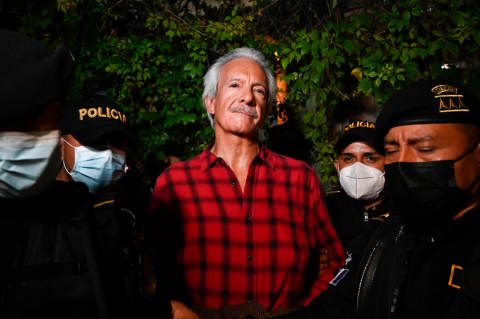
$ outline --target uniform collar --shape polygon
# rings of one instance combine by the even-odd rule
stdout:
[[[210,151],[213,146],[214,142],[211,142],[208,146],[202,153],[200,156],[200,164],[202,172],[206,172],[210,168],[221,158],[218,158]],[[269,167],[273,170],[275,170],[274,161],[274,157],[272,156],[272,152],[267,149],[263,144],[259,142],[259,146],[260,150],[258,155],[253,160],[259,159],[263,161]]]

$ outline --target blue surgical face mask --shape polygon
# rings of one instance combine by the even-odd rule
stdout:
[[[76,181],[81,182],[87,185],[91,193],[99,193],[107,190],[113,186],[117,180],[124,176],[126,169],[125,165],[126,155],[125,153],[115,148],[106,146],[101,148],[95,148],[83,146],[74,147],[64,139],[63,140],[65,143],[74,148],[75,152],[75,163],[71,171],[69,172],[65,165],[65,161],[63,164],[66,171]]]
[[[54,130],[55,131],[33,132],[24,133],[22,132],[4,132],[0,133],[0,197],[14,199],[29,198],[41,194],[53,181],[57,175],[58,171],[61,166],[61,150],[59,142],[60,136],[60,131]]]

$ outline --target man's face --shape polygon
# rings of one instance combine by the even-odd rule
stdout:
[[[350,144],[342,151],[335,162],[335,166],[339,175],[340,170],[344,168],[352,165],[358,162],[375,168],[383,172],[384,172],[384,156],[380,155],[374,148],[372,144],[366,141],[358,141]]]
[[[73,147],[67,144],[62,140],[60,141],[62,150],[62,159],[65,163],[66,167],[70,172],[75,164],[75,152],[74,147],[84,146],[89,147],[93,149],[98,148],[101,150],[105,149],[105,146],[122,151],[126,154],[128,153],[127,141],[125,137],[118,135],[120,134],[110,133],[95,141],[91,142],[85,145],[70,134],[64,135],[61,137],[73,146]]]
[[[252,137],[256,136],[267,115],[266,109],[267,105],[268,93],[267,78],[262,68],[255,62],[249,59],[236,59],[226,64],[221,68],[217,91],[217,95],[212,98],[206,98],[205,101],[208,112],[214,115],[215,121],[215,129],[217,134],[221,131],[241,136],[247,136]]]
[[[470,139],[465,130],[462,130],[460,124],[419,124],[395,127],[390,130],[384,139],[384,146],[386,151],[385,164],[389,164],[395,162],[424,162],[446,160],[456,160],[480,141]],[[477,179],[480,173],[479,162],[480,164],[480,145],[474,151],[469,153],[463,158],[454,164],[455,178],[458,187],[465,190],[473,184]],[[478,185],[472,190],[477,192]]]

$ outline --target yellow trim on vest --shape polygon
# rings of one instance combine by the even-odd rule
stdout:
[[[114,200],[110,200],[108,201],[104,201],[106,202],[99,203],[93,206],[95,208],[101,206],[105,204],[114,203]]]
[[[329,195],[332,194],[338,193],[342,192],[339,190],[337,191],[329,191],[325,192],[325,194]]]
[[[457,289],[461,289],[461,287],[452,283],[455,270],[456,269],[464,270],[463,269],[463,267],[452,264],[451,272],[449,280],[448,285],[453,287]]]

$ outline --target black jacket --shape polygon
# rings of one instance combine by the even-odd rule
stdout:
[[[377,205],[366,210],[364,205],[357,200],[353,199],[347,195],[345,190],[340,191],[326,196],[326,201],[327,207],[332,224],[344,248],[355,238],[366,232],[369,227],[373,224],[379,224],[387,216],[393,212],[393,209],[388,194],[379,205]]]
[[[123,195],[112,193],[93,195],[83,183],[54,181],[45,193],[33,199],[21,200],[0,199],[0,318],[11,318],[47,317],[51,319],[60,318],[102,318],[98,295],[100,291],[105,300],[104,305],[109,318],[127,317],[142,318],[154,317],[165,318],[165,314],[170,312],[168,301],[162,299],[157,303],[148,303],[141,297],[139,277],[138,252],[133,241],[136,212]]]
[[[369,231],[353,241],[346,250],[348,257],[344,266],[344,277],[334,279],[332,284],[306,307],[300,307],[297,311],[281,317],[282,319],[355,318],[381,319],[390,318],[400,319],[451,318],[480,318],[480,242],[478,238],[480,223],[480,208],[476,208],[459,219],[440,226],[421,226],[407,222],[404,217],[396,215],[391,216],[383,222],[377,230]]]

